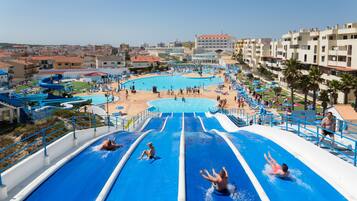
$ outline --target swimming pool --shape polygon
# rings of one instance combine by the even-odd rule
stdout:
[[[155,112],[165,112],[163,113],[172,112],[208,112],[210,107],[214,107],[217,103],[215,100],[202,98],[185,98],[185,101],[182,101],[182,98],[177,98],[177,101],[173,98],[168,98],[164,99],[159,99],[151,101],[148,102],[148,104],[151,108],[148,110]]]
[[[106,103],[107,99],[103,93],[103,95],[101,94],[96,94],[98,95],[81,96],[77,96],[86,100],[90,100],[90,99],[92,100],[92,104],[95,105],[100,105]],[[109,100],[110,103],[112,100],[112,96],[110,95],[108,100]]]
[[[175,75],[171,76],[155,76],[143,78],[133,79],[126,82],[122,84],[122,88],[123,87],[128,89],[134,85],[136,90],[152,91],[153,86],[156,86],[159,91],[165,90],[164,91],[172,89],[173,90],[184,89],[187,87],[204,87],[208,86],[217,85],[224,82],[223,81],[220,77],[211,76],[213,77],[196,78],[188,77],[187,77],[179,75]]]

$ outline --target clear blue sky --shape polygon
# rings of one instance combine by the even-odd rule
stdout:
[[[123,42],[137,45],[146,42],[153,44],[161,41],[165,42],[177,39],[182,40],[193,40],[195,34],[210,33],[228,33],[238,38],[247,37],[268,37],[277,38],[289,30],[296,30],[304,27],[308,28],[317,27],[322,28],[326,26],[357,21],[357,0],[293,0],[172,0],[0,0],[0,42],[34,43],[45,44],[101,44],[108,43],[116,46]]]

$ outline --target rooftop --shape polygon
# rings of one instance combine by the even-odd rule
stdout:
[[[230,39],[231,37],[230,35],[226,34],[206,34],[202,35],[198,35],[197,38],[202,39]]]
[[[147,62],[151,63],[156,62],[160,62],[160,58],[159,57],[149,56],[137,55],[139,56],[135,56],[131,58],[131,61],[134,62]]]
[[[58,62],[66,62],[75,63],[79,63],[83,62],[83,59],[79,57],[65,56],[35,56],[31,58],[31,59],[35,61],[48,60],[52,60]]]

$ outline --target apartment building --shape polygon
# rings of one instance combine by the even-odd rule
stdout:
[[[11,77],[12,81],[16,83],[23,81],[28,81],[32,79],[34,75],[38,73],[38,67],[34,63],[24,60],[12,60],[10,61],[6,62],[10,64],[10,68],[9,66],[8,71],[9,77]]]
[[[227,34],[206,34],[202,35],[196,35],[195,40],[195,49],[197,53],[210,52],[218,50],[233,52],[234,44],[234,38],[231,36]]]
[[[303,69],[302,73],[306,74],[311,65],[319,66],[319,67],[323,73],[322,77],[324,81],[320,86],[321,89],[327,89],[327,82],[333,80],[340,80],[339,76],[343,73],[348,73],[357,76],[357,23],[348,23],[341,26],[337,25],[333,27],[328,27],[324,30],[320,30],[316,28],[310,29],[302,29],[298,31],[290,31],[282,36],[281,39],[275,40],[270,42],[269,51],[269,55],[262,54],[259,61],[255,47],[258,39],[244,40],[243,49],[243,54],[244,62],[250,66],[255,66],[259,64],[265,67],[277,76],[279,81],[284,81],[282,73],[282,69],[284,68],[284,61],[291,59],[296,59],[300,62]],[[348,97],[349,101],[353,101],[354,97],[352,90]],[[339,94],[338,102],[342,104],[343,98],[343,93]]]
[[[234,48],[234,53],[235,55],[239,55],[243,53],[244,41],[244,39],[237,39],[239,40],[235,40],[233,48]]]
[[[269,38],[261,38],[259,39],[245,39],[243,42],[243,50],[242,48],[243,56],[243,61],[248,65],[255,68],[264,63],[264,58],[270,56],[270,47],[271,39]]]

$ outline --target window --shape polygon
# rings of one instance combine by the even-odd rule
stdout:
[[[326,36],[324,36],[323,35],[322,40],[326,40]]]
[[[67,66],[70,64],[66,63],[64,64]]]
[[[325,52],[325,46],[322,46],[322,52]]]
[[[108,64],[106,63],[108,62],[103,62],[104,65]]]
[[[317,56],[315,54],[313,58],[313,63],[317,63]]]
[[[334,40],[334,37],[333,36],[329,36],[329,40]]]
[[[309,46],[308,44],[307,49],[310,50],[310,45]]]
[[[305,53],[304,58],[304,62],[308,61],[307,60],[307,55]]]
[[[338,56],[338,61],[342,62],[346,62],[346,56]]]
[[[343,37],[343,40],[347,40],[348,38],[347,34],[346,36],[345,34]]]
[[[325,60],[325,56],[322,56],[321,59],[322,62],[326,61]]]

